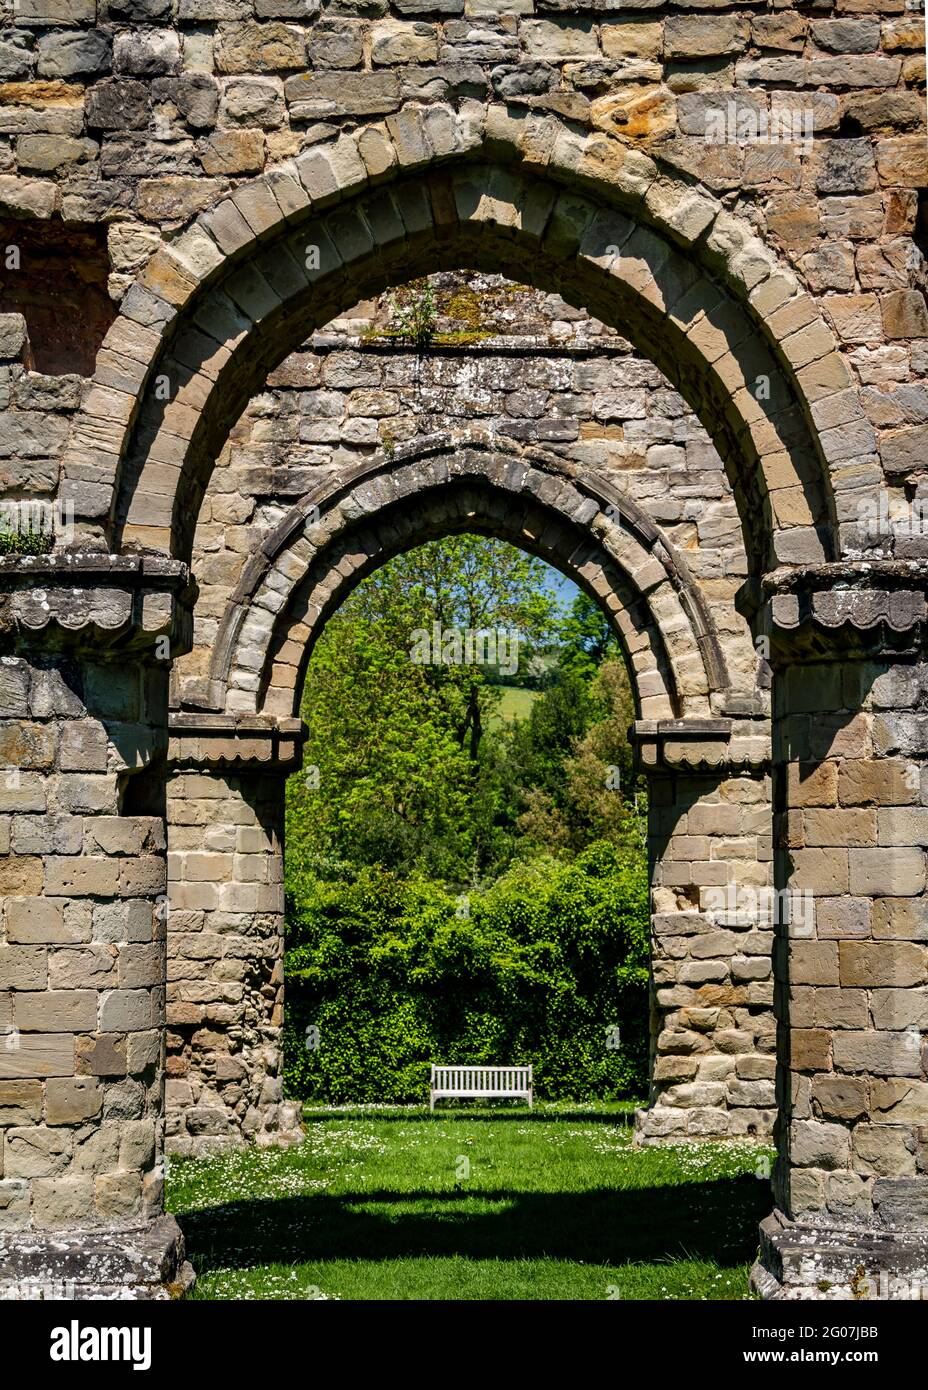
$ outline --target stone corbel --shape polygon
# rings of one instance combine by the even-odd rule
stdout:
[[[175,769],[232,770],[239,772],[273,772],[286,775],[300,768],[307,729],[301,719],[280,719],[252,714],[234,715],[172,711],[169,720],[168,765]]]
[[[629,739],[634,748],[636,771],[645,774],[705,773],[754,774],[768,767],[771,756],[769,722],[765,720],[707,719],[690,719],[677,720],[638,720],[629,731]]]

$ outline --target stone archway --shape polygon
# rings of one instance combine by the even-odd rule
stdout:
[[[96,1261],[97,1284],[158,1283],[178,1256],[177,1228],[159,1214],[163,936],[156,909],[164,888],[164,760],[167,750],[167,675],[160,637],[184,650],[191,530],[214,457],[243,399],[312,324],[388,282],[464,261],[532,276],[627,328],[692,402],[728,465],[757,582],[744,598],[774,666],[775,886],[816,892],[816,921],[804,935],[778,922],[775,942],[779,1120],[775,1215],[765,1224],[761,1286],[773,1294],[822,1286],[850,1297],[857,1267],[926,1276],[923,902],[926,889],[921,773],[928,756],[922,709],[928,643],[923,575],[910,563],[837,560],[849,498],[877,490],[873,433],[817,306],[767,248],[710,196],[609,136],[580,136],[553,117],[463,106],[415,108],[327,143],[237,190],[152,258],[108,335],[65,456],[63,496],[74,500],[82,525],[70,553],[1,566],[5,627],[16,649],[3,671],[15,717],[34,726],[15,743],[13,762],[29,776],[20,810],[46,818],[63,802],[82,819],[82,855],[22,849],[4,862],[4,887],[29,909],[13,916],[3,948],[14,1026],[26,995],[32,1023],[14,1066],[26,1135],[6,1125],[4,1190],[15,1260],[48,1261],[46,1232]],[[639,731],[663,763],[717,763],[724,730],[701,729],[704,752],[663,727]],[[45,845],[67,848],[66,829],[47,819]]]
[[[212,674],[200,704],[173,713],[168,821],[170,858],[168,1124],[173,1151],[207,1153],[255,1136],[262,1142],[285,1142],[296,1132],[292,1109],[281,1106],[283,776],[296,757],[284,764],[273,740],[296,728],[306,665],[321,629],[357,582],[401,550],[459,530],[482,532],[527,548],[556,566],[601,603],[623,646],[641,721],[637,728],[662,740],[661,759],[641,758],[652,785],[652,876],[655,882],[653,1035],[654,1087],[640,1135],[650,1142],[682,1135],[771,1135],[773,1116],[772,930],[749,913],[733,918],[738,931],[714,928],[722,909],[699,912],[697,860],[712,861],[712,884],[770,885],[770,850],[755,864],[723,852],[743,832],[770,843],[769,728],[764,716],[712,717],[731,695],[719,634],[684,559],[627,495],[545,451],[474,432],[417,442],[322,485],[295,504],[252,558],[227,604],[213,651]],[[674,761],[673,747],[683,741],[688,752]],[[238,965],[251,957],[263,964],[256,970]]]
[[[725,657],[701,593],[680,556],[630,498],[604,478],[579,474],[554,454],[474,432],[416,444],[378,457],[335,485],[323,485],[296,504],[247,567],[228,605],[214,652],[211,683],[216,709],[296,717],[305,666],[321,626],[357,582],[393,554],[437,535],[464,529],[489,533],[542,555],[605,606],[624,647],[642,717],[665,718],[710,714],[710,694],[728,689]]]
[[[835,554],[834,486],[855,473],[873,442],[830,331],[796,281],[755,235],[705,192],[668,176],[651,159],[604,135],[576,136],[553,117],[513,116],[501,107],[478,113],[431,106],[340,138],[238,190],[152,259],[104,344],[95,385],[76,424],[70,456],[78,508],[89,451],[100,483],[91,492],[87,532],[168,554],[189,555],[189,530],[217,450],[241,402],[312,325],[325,323],[341,307],[390,283],[443,265],[487,266],[549,286],[608,321],[621,317],[626,330],[693,403],[730,470],[753,563],[826,561]],[[859,421],[860,450],[848,457],[852,421]]]

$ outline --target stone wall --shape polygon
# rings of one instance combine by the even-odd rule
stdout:
[[[855,1228],[870,1226],[870,1238],[858,1247],[868,1268],[884,1271],[891,1297],[912,1297],[925,1285],[924,1215],[928,1105],[925,1065],[928,983],[924,751],[926,668],[920,660],[887,661],[885,644],[860,633],[854,659],[837,662],[821,640],[809,641],[816,620],[830,607],[827,599],[814,600],[805,621],[799,619],[793,593],[774,597],[774,660],[785,668],[775,691],[775,747],[790,749],[790,766],[782,770],[775,800],[775,839],[779,881],[814,894],[814,918],[779,936],[774,953],[779,1060],[779,1143],[790,1159],[774,1175],[778,1204],[797,1218],[800,1230],[774,1215],[761,1228],[765,1269],[783,1285],[835,1286],[830,1296],[853,1297],[853,1282],[840,1243],[855,1243]],[[881,1226],[899,1231],[897,1247],[885,1253],[879,1249]],[[909,600],[910,612],[923,609],[924,595]]]
[[[824,1185],[828,1208],[843,1216],[868,1203],[881,1176],[928,1172],[924,1123],[928,1117],[928,1088],[922,1079],[922,1030],[928,1021],[928,921],[925,914],[925,822],[920,771],[910,756],[920,746],[925,667],[915,664],[891,671],[878,664],[861,664],[853,684],[832,665],[816,670],[817,708],[809,712],[790,672],[778,721],[778,736],[789,740],[801,760],[779,820],[780,852],[789,851],[794,883],[816,888],[818,926],[814,937],[792,943],[789,965],[794,1160],[800,1170],[791,1176],[793,1206],[819,1208]],[[813,1115],[827,1122],[812,1128]],[[886,1195],[901,1203],[902,1191]]]
[[[73,667],[6,658],[2,670],[4,703],[3,868],[3,944],[0,948],[0,1008],[3,1012],[5,1058],[0,1093],[5,1133],[0,1221],[5,1229],[63,1226],[79,1214],[92,1223],[146,1215],[159,1200],[154,1174],[160,1134],[164,934],[152,900],[166,891],[164,825],[159,817],[121,814],[120,781],[128,766],[125,749],[150,740],[144,704],[146,694],[134,670],[121,677],[105,666],[85,666],[76,680]],[[143,671],[149,700],[160,695]],[[166,694],[162,671],[160,699]]]
[[[0,430],[0,481],[4,498],[41,505],[45,512],[34,519],[51,531],[56,509],[50,502],[57,490],[61,454],[68,436],[70,418],[81,404],[82,380],[76,374],[48,375],[35,370],[25,321],[20,313],[2,313],[0,317],[0,407],[2,422]]]
[[[123,587],[93,592],[104,573],[73,575],[66,591],[56,587],[52,565],[34,562],[34,586],[18,595],[8,592],[15,562],[0,560],[3,622],[33,632],[33,652],[0,659],[0,846],[0,1222],[0,1234],[62,1231],[57,1272],[33,1241],[38,1264],[20,1250],[6,1251],[6,1276],[41,1288],[42,1278],[61,1278],[73,1230],[144,1229],[161,1214],[163,1197],[165,908],[167,883],[164,809],[152,771],[165,753],[168,667],[137,653],[119,660],[119,646],[132,628],[124,619],[146,596],[138,562],[130,562],[121,576]],[[96,1243],[97,1270],[80,1268],[74,1282],[134,1296],[155,1261],[170,1278],[181,1278],[182,1246],[175,1223],[163,1217],[148,1234],[115,1250]],[[72,628],[78,613],[97,625],[97,640],[92,650],[78,646]],[[149,624],[170,629],[170,606],[149,603]],[[36,630],[55,628],[59,615],[68,624],[56,643],[36,641]]]
[[[649,1108],[637,1114],[638,1139],[647,1143],[683,1137],[769,1137],[774,1127],[776,1030],[773,1015],[772,953],[777,914],[770,909],[773,878],[769,776],[759,775],[698,775],[679,767],[649,781],[653,914],[652,1083]]]
[[[282,1082],[283,964],[283,784],[281,771],[241,776],[230,772],[179,772],[169,783],[168,815],[170,912],[167,945],[167,1150],[176,1154],[223,1152],[247,1140],[270,1144],[299,1139],[299,1103],[283,1104]]]
[[[110,292],[118,302],[156,249],[239,184],[368,120],[394,125],[404,104],[508,102],[513,110],[561,117],[654,153],[668,172],[713,191],[784,257],[833,327],[870,424],[858,426],[854,457],[872,457],[878,441],[893,489],[901,488],[928,428],[928,413],[918,381],[925,371],[924,261],[917,224],[919,190],[925,188],[923,25],[901,0],[763,13],[754,5],[649,5],[619,15],[564,0],[434,0],[327,5],[293,0],[134,0],[132,4],[31,0],[6,7],[0,50],[0,208],[11,219],[59,219],[74,227],[103,223],[109,232]],[[54,493],[61,448],[53,433],[40,453],[25,447],[22,459],[43,459],[43,474],[11,473],[8,491]],[[85,517],[101,516],[107,505],[89,470],[66,487]],[[771,108],[790,122],[768,139]],[[14,275],[34,275],[27,261]]]

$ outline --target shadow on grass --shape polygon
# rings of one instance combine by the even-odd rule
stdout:
[[[580,1193],[541,1193],[467,1186],[443,1192],[403,1193],[391,1190],[246,1201],[178,1214],[186,1237],[188,1256],[201,1274],[213,1266],[247,1268],[272,1263],[314,1262],[335,1259],[381,1260],[458,1256],[476,1259],[558,1259],[610,1265],[663,1262],[681,1258],[713,1260],[726,1267],[744,1264],[757,1249],[757,1224],[770,1210],[769,1187],[753,1177],[630,1190],[594,1189]],[[497,1211],[478,1210],[486,1202],[500,1203]]]

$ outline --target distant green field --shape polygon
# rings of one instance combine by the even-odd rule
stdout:
[[[489,721],[490,727],[499,727],[508,722],[523,720],[529,716],[532,705],[539,695],[539,691],[515,687],[502,687],[500,700]]]

